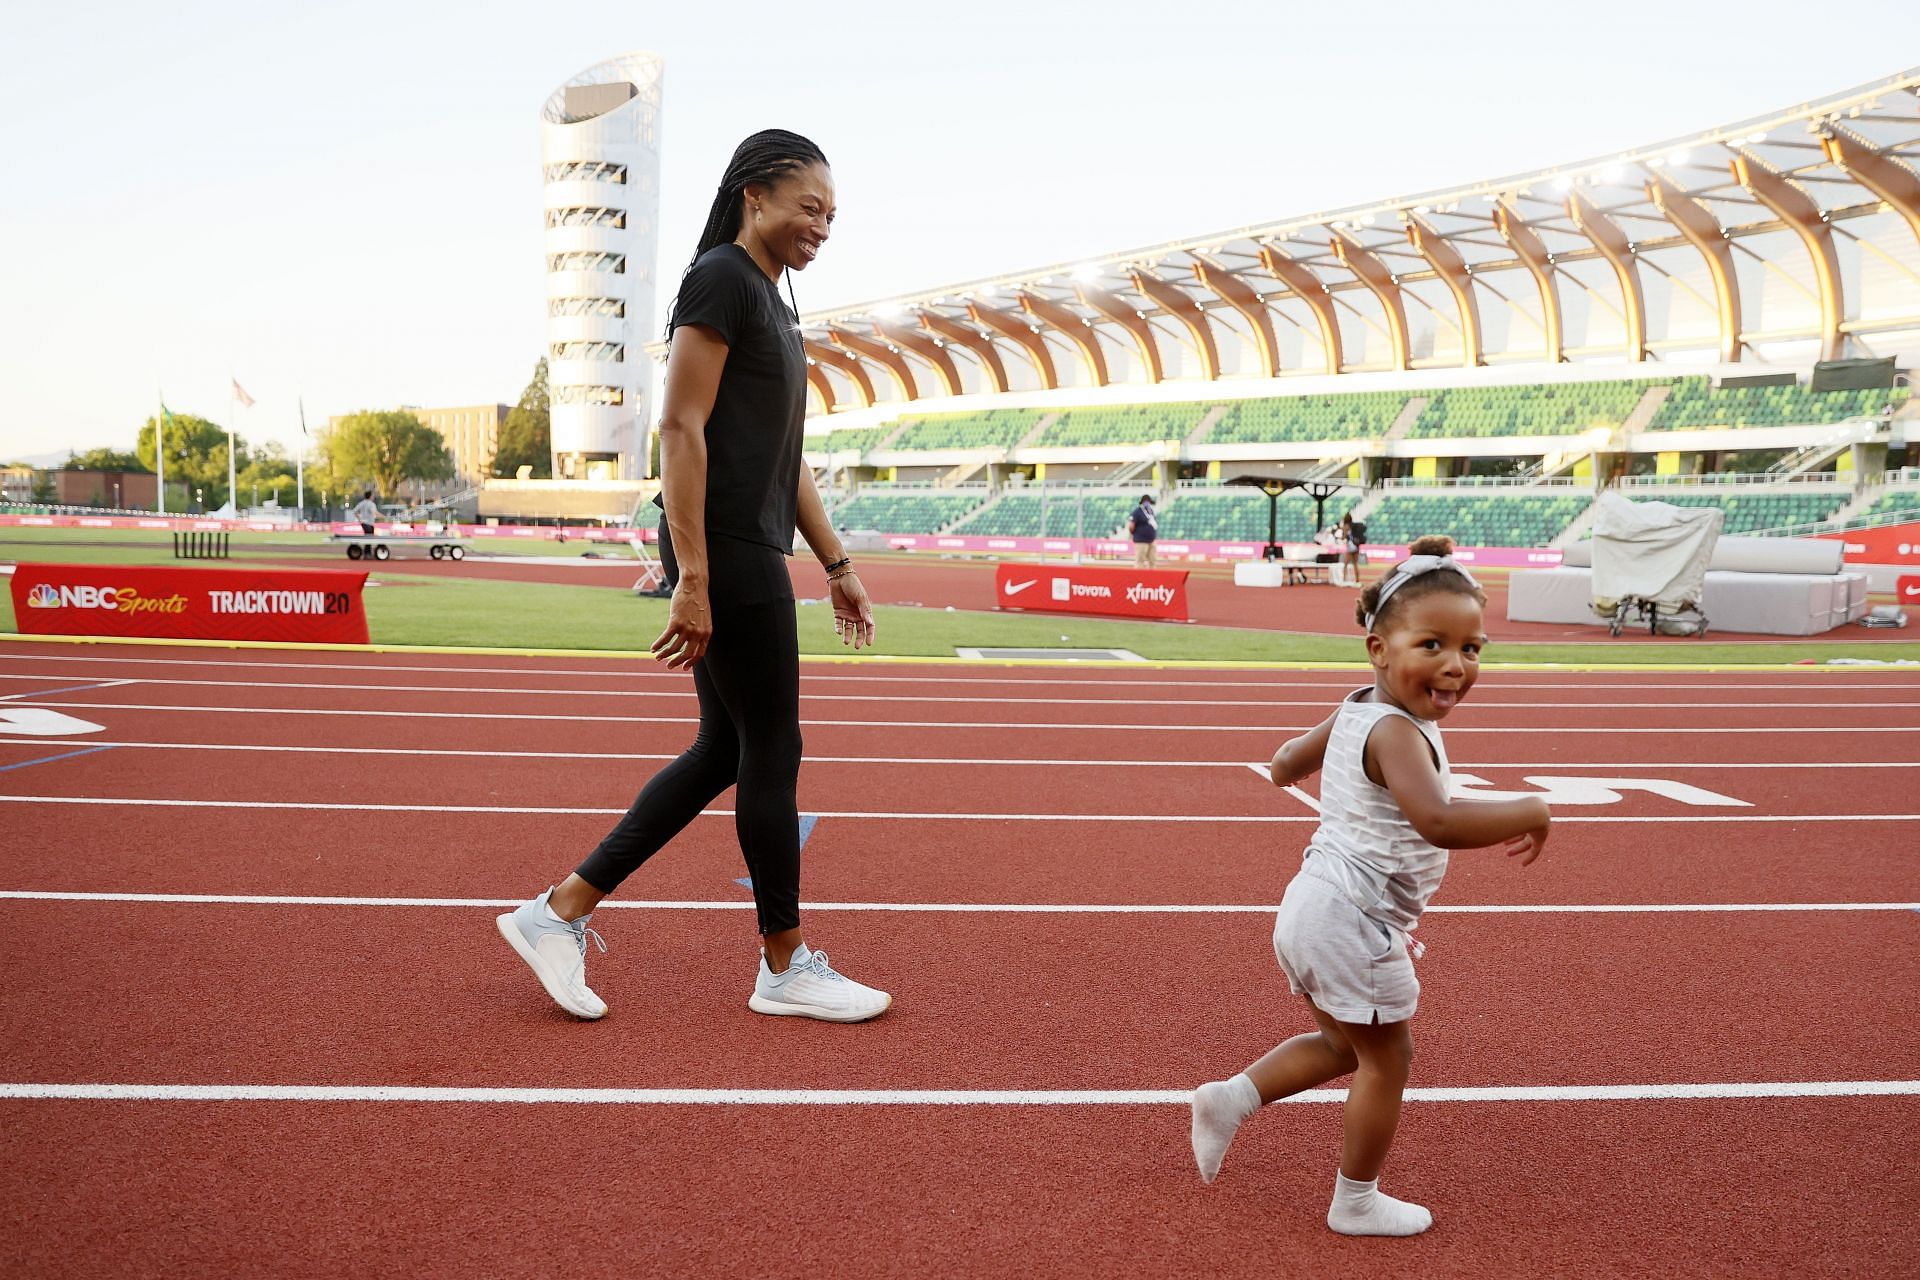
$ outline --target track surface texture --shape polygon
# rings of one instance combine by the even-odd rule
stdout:
[[[897,1000],[880,1020],[844,1028],[748,1012],[757,952],[728,794],[597,913],[589,976],[614,1012],[588,1025],[557,1013],[494,932],[491,916],[565,874],[694,730],[690,678],[630,660],[10,643],[0,646],[0,1029],[0,1274],[41,1276],[302,1275],[1338,1276],[1911,1275],[1920,1082],[1920,673],[1897,670],[1698,672],[1492,671],[1444,727],[1455,770],[1481,791],[1549,792],[1557,828],[1537,865],[1461,851],[1425,921],[1413,1087],[1382,1187],[1434,1209],[1436,1227],[1414,1240],[1346,1240],[1323,1226],[1340,1134],[1340,1083],[1247,1123],[1210,1188],[1192,1170],[1184,1095],[1310,1025],[1271,958],[1271,915],[1313,829],[1316,784],[1283,793],[1252,768],[1368,678],[1364,672],[808,663],[803,668],[803,916],[809,940]]]

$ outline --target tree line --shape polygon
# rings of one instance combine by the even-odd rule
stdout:
[[[455,477],[455,461],[443,438],[408,411],[362,411],[347,416],[317,441],[305,471],[308,495],[357,496],[369,487],[384,499],[398,493],[408,481],[439,482]],[[156,442],[165,426],[165,477],[169,485],[185,484],[196,502],[211,510],[227,503],[227,429],[213,421],[190,413],[148,416],[130,453],[102,447],[70,455],[62,470],[154,472],[158,461]],[[502,425],[490,471],[495,477],[514,478],[521,466],[531,466],[534,478],[551,478],[550,405],[545,358],[536,364],[533,377]],[[291,504],[296,494],[296,464],[283,445],[270,441],[254,446],[237,433],[233,437],[235,482],[243,503],[273,495],[283,505]],[[52,485],[37,481],[35,501],[51,501]]]

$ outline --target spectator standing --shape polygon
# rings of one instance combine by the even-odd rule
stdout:
[[[1128,530],[1134,544],[1136,566],[1151,567],[1156,565],[1155,546],[1158,529],[1154,498],[1150,492],[1141,496],[1128,521]]]
[[[365,536],[372,536],[375,531],[375,523],[379,517],[379,511],[374,499],[374,491],[366,490],[360,502],[352,510],[352,518],[360,522]]]

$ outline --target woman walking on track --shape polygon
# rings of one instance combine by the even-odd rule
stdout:
[[[742,142],[730,162],[669,319],[670,349],[660,424],[663,476],[660,556],[673,593],[669,622],[651,650],[672,669],[691,668],[701,716],[694,744],[648,782],[625,817],[563,882],[496,920],[501,933],[561,1007],[582,1019],[602,1018],[608,1009],[584,980],[587,938],[606,946],[588,924],[591,910],[728,788],[737,786],[736,833],[750,870],[761,938],[761,962],[748,1006],[756,1012],[852,1023],[887,1010],[892,997],[840,975],[803,941],[799,923],[799,840],[796,784],[801,758],[798,643],[792,583],[786,562],[797,528],[826,570],[837,635],[856,649],[874,642],[869,599],[832,527],[801,452],[807,368],[796,312],[783,303],[776,283],[784,270],[804,270],[826,242],[835,213],[834,185],[825,157],[811,141],[786,131],[768,129]]]
[[[1421,1233],[1433,1222],[1428,1209],[1380,1193],[1377,1181],[1397,1128],[1413,1050],[1409,1027],[1421,991],[1412,962],[1423,948],[1410,937],[1446,870],[1449,850],[1497,845],[1526,866],[1538,856],[1547,838],[1550,813],[1539,797],[1494,801],[1450,798],[1448,762],[1437,726],[1474,687],[1482,647],[1484,592],[1452,557],[1451,539],[1430,536],[1414,542],[1409,558],[1362,593],[1357,609],[1376,683],[1347,697],[1327,721],[1283,745],[1271,764],[1272,781],[1284,787],[1322,771],[1319,826],[1282,901],[1273,935],[1276,956],[1293,992],[1306,998],[1317,1030],[1288,1039],[1230,1080],[1202,1084],[1192,1097],[1192,1149],[1203,1181],[1212,1182],[1239,1125],[1263,1105],[1353,1073],[1345,1111],[1344,1146],[1327,1224],[1342,1235],[1406,1236]]]

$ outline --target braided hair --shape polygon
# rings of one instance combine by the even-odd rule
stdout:
[[[683,277],[707,251],[737,239],[741,227],[743,193],[750,184],[772,185],[784,176],[814,164],[828,164],[821,149],[806,137],[784,130],[769,128],[748,137],[735,149],[717,190],[699,240]],[[669,310],[668,330],[671,334],[678,298]],[[786,272],[790,297],[798,314],[790,274]]]

